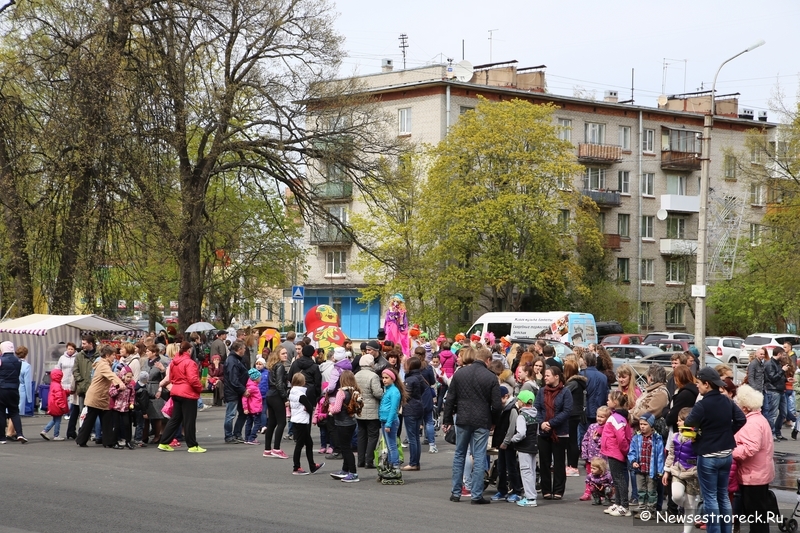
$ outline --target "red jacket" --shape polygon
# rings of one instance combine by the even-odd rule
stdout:
[[[48,398],[48,413],[52,416],[62,416],[68,413],[69,409],[66,392],[63,388],[61,383],[63,376],[63,372],[59,369],[55,368],[50,372],[51,382]]]
[[[172,361],[169,368],[169,377],[172,387],[169,394],[183,398],[196,400],[200,397],[200,393],[202,389],[202,385],[200,381],[197,363],[191,359],[189,352],[185,353],[179,353]]]

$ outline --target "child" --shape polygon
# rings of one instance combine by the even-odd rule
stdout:
[[[639,500],[639,510],[655,511],[657,496],[656,480],[663,477],[665,460],[664,455],[664,444],[661,435],[654,431],[653,426],[656,418],[650,413],[644,413],[639,418],[639,432],[633,437],[628,454],[628,459],[636,472]]]
[[[521,481],[524,488],[524,497],[516,502],[519,507],[537,507],[536,490],[536,456],[538,452],[538,434],[537,411],[533,406],[535,396],[531,391],[523,390],[518,395],[516,404],[520,415],[516,418],[515,432],[511,440],[518,454]]]
[[[124,439],[125,446],[133,451],[134,447],[131,441],[131,422],[130,413],[134,410],[135,395],[135,391],[132,372],[129,366],[121,365],[116,375],[123,381],[124,386],[112,386],[109,390],[109,395],[112,399],[111,405],[114,434],[113,440],[114,445],[110,448],[120,450],[124,448],[119,445],[120,438]]]
[[[311,414],[315,408],[306,393],[307,391],[305,377],[301,372],[297,372],[292,378],[289,399],[291,414],[290,419],[294,426],[295,446],[293,457],[293,469],[292,474],[299,476],[314,473],[323,467],[325,463],[318,464],[313,461],[313,441],[311,435]],[[309,466],[309,472],[300,467],[300,457],[304,446]]]
[[[399,454],[397,448],[397,436],[399,425],[399,410],[405,402],[406,395],[404,386],[393,368],[384,368],[381,373],[381,379],[385,390],[379,408],[379,418],[381,422],[381,428],[388,452],[385,464],[381,463],[377,466],[379,479],[382,484],[391,485],[403,484],[402,473],[399,468]]]
[[[677,421],[679,430],[669,441],[662,483],[665,487],[669,481],[669,473],[673,474],[671,486],[672,498],[676,505],[684,508],[685,516],[694,515],[696,508],[696,498],[700,493],[697,472],[697,455],[694,449],[694,428],[684,428],[684,421],[691,411],[691,407],[685,407],[680,410]],[[692,521],[687,521],[684,525],[684,533],[689,533],[692,529]]]
[[[321,447],[319,451],[320,454],[333,454],[333,444],[327,428],[328,407],[329,407],[327,394],[323,394],[319,400],[316,407],[312,422],[319,427],[320,435],[320,443]],[[323,390],[327,388],[327,382],[323,380],[322,387]]]
[[[66,391],[62,387],[63,372],[60,369],[56,368],[50,372],[51,383],[48,398],[48,414],[52,415],[52,420],[48,423],[40,434],[44,440],[50,440],[47,434],[51,429],[54,429],[54,441],[62,441],[66,439],[60,436],[60,428],[62,416],[69,412],[69,408]]]
[[[134,410],[134,414],[136,426],[134,437],[134,442],[137,447],[147,447],[147,442],[142,441],[145,424],[149,424],[148,415],[148,411],[150,403],[150,397],[147,388],[149,377],[148,371],[141,371],[134,387],[135,395]]]
[[[499,476],[497,482],[497,493],[492,497],[492,501],[505,501],[514,503],[520,500],[523,489],[521,482],[514,443],[511,440],[516,432],[516,421],[519,415],[516,399],[505,385],[500,385],[501,399],[504,406],[498,423],[493,433],[491,444],[492,448],[499,448],[497,466]]]
[[[627,405],[627,396],[619,390],[614,390],[609,395],[607,405],[613,411],[603,428],[601,439],[601,454],[607,457],[615,491],[615,503],[603,511],[605,513],[615,517],[633,515],[628,509],[628,484],[627,457],[632,437],[632,431],[628,419],[628,413],[625,409]]]
[[[611,413],[611,409],[606,406],[599,406],[596,412],[596,423],[589,425],[581,443],[581,449],[582,457],[585,462],[587,475],[591,473],[591,460],[598,457],[605,459],[600,450],[601,438],[604,426]],[[588,501],[592,496],[591,488],[587,479],[584,495],[579,498],[582,501]]]
[[[337,438],[343,461],[343,465],[340,471],[331,473],[332,477],[337,478],[346,483],[352,483],[359,482],[355,458],[353,453],[352,440],[356,425],[356,415],[361,413],[363,403],[358,386],[353,373],[349,370],[343,370],[338,379],[339,388],[336,393],[334,400],[329,407],[329,416],[332,416],[336,427],[335,438]]]
[[[257,437],[261,415],[263,408],[263,403],[259,385],[261,378],[261,372],[255,368],[248,369],[248,379],[245,390],[249,391],[249,396],[242,396],[242,404],[244,412],[247,417],[245,428],[245,444],[254,445],[259,444]]]
[[[590,462],[590,471],[586,478],[586,485],[589,490],[593,501],[591,505],[601,505],[603,501],[610,502],[610,497],[613,481],[606,460],[600,457],[594,457]]]
[[[441,365],[441,361],[438,354],[433,354],[430,360],[430,364],[433,370],[436,382],[434,387],[436,394],[436,399],[434,407],[434,416],[435,424],[434,429],[437,430],[440,428],[440,417],[443,406],[445,393],[447,392],[447,380]]]
[[[256,432],[262,434],[266,433],[267,421],[267,404],[266,399],[269,388],[269,371],[266,367],[266,361],[261,356],[256,360],[255,367],[260,373],[261,377],[259,384],[259,390],[261,394],[263,404],[259,422],[261,428]]]

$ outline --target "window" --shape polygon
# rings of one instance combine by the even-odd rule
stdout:
[[[730,180],[736,180],[736,172],[737,160],[735,156],[731,155],[725,155],[724,162],[724,178]]]
[[[763,159],[764,150],[761,145],[756,145],[751,147],[750,162],[754,164],[758,164],[762,163]]]
[[[584,177],[584,190],[598,190],[606,188],[605,169],[587,167]]]
[[[559,230],[564,233],[568,232],[569,227],[570,215],[569,210],[559,210],[557,223]]]
[[[750,242],[751,246],[756,246],[761,244],[761,225],[753,223],[749,224]]]
[[[666,220],[667,232],[667,239],[685,239],[685,234],[686,219],[681,217],[669,216]]]
[[[571,142],[571,138],[572,122],[570,119],[564,119],[558,118],[558,133],[559,139],[566,141]]]
[[[570,182],[569,181],[567,177],[562,174],[562,175],[557,176],[556,181],[557,188],[561,190],[571,190]]]
[[[631,151],[631,128],[627,126],[619,126],[619,144],[624,151]]]
[[[643,131],[642,144],[642,152],[654,153],[655,130],[651,129],[646,129]]]
[[[655,173],[643,173],[641,180],[641,192],[642,196],[655,196],[654,187]]]
[[[342,276],[346,274],[346,251],[329,251],[327,254],[327,259],[326,276]]]
[[[665,310],[665,321],[667,326],[684,326],[684,314],[685,304],[679,303],[667,303]]]
[[[268,302],[267,311],[267,320],[273,320],[273,304],[272,302]]]
[[[410,135],[412,130],[411,131],[412,123],[412,108],[402,108],[398,110],[399,128],[398,134],[403,135]]]
[[[279,304],[279,320],[282,324],[285,320],[285,302],[281,301]]]
[[[640,322],[641,326],[648,327],[652,327],[653,323],[652,302],[641,302],[640,309]]]
[[[618,171],[618,189],[620,193],[625,194],[630,194],[630,171]]]
[[[335,163],[326,163],[326,178],[328,182],[342,182],[346,175],[345,171],[341,164]]]
[[[256,313],[255,319],[259,321],[261,320],[262,312],[262,306],[260,302],[256,302],[255,307],[255,315]]]
[[[681,129],[679,130],[663,130],[662,142],[667,145],[670,151],[690,153],[701,153],[701,148],[700,133],[698,132]]]
[[[598,215],[597,221],[598,223],[598,227],[600,231],[600,233],[605,233],[606,219],[606,213],[601,211]]]
[[[630,281],[629,272],[630,260],[627,258],[617,258],[617,280],[621,282],[626,282]]]
[[[750,201],[751,205],[762,206],[765,204],[765,189],[764,185],[757,183],[752,183],[750,189]]]
[[[641,262],[640,279],[642,283],[654,283],[654,259],[642,259]]]
[[[344,224],[346,224],[348,219],[346,206],[330,206],[327,211],[335,218],[340,221]]]
[[[469,111],[474,110],[474,107],[464,106],[460,106],[459,112],[461,116]]]
[[[592,144],[604,144],[605,140],[605,124],[587,122],[585,125],[585,142]]]
[[[641,216],[641,237],[644,239],[654,239],[654,216]]]
[[[687,187],[687,181],[686,176],[668,175],[667,178],[667,194],[676,195],[686,195]]]
[[[630,237],[630,214],[618,214],[618,234],[622,237]]]
[[[686,280],[686,262],[683,260],[668,260],[666,266],[667,271],[666,274],[666,283],[676,283],[684,284]]]

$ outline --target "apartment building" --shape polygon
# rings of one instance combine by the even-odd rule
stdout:
[[[461,114],[475,107],[480,96],[494,102],[517,98],[536,104],[555,104],[554,120],[564,139],[573,143],[578,162],[585,166],[585,172],[564,186],[578,188],[601,208],[598,222],[604,237],[604,246],[614,252],[614,275],[628,295],[630,320],[638,321],[642,331],[669,329],[693,331],[691,286],[694,282],[698,227],[703,114],[711,103],[709,92],[660,98],[656,108],[619,102],[616,93],[608,90],[603,101],[547,94],[544,67],[519,68],[515,62],[476,66],[468,81],[460,71],[455,79],[452,66],[442,65],[394,71],[387,59],[383,72],[359,78],[396,123],[386,125],[416,143],[438,144]],[[742,177],[741,162],[735,155],[745,153],[747,132],[756,128],[768,134],[776,126],[767,122],[765,114],[756,121],[751,112],[739,113],[737,95],[718,96],[711,155],[710,254],[719,260],[718,241],[731,236],[721,228],[733,218],[721,219],[719,228],[714,225],[714,200],[743,206],[736,220],[742,235],[755,231],[766,204],[766,191]],[[373,336],[382,320],[381,302],[356,303],[365,280],[349,268],[359,251],[336,230],[310,231],[305,307],[328,302],[339,310],[344,329],[355,339]],[[364,210],[364,204],[350,184],[333,175],[324,175],[319,186],[331,212],[346,222],[349,213]]]

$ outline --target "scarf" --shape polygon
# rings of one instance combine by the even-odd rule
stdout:
[[[555,399],[565,386],[561,382],[555,387],[547,386],[543,388],[544,392],[545,417],[545,421],[551,420],[555,415]],[[554,442],[558,442],[558,436],[551,426],[550,439]]]

